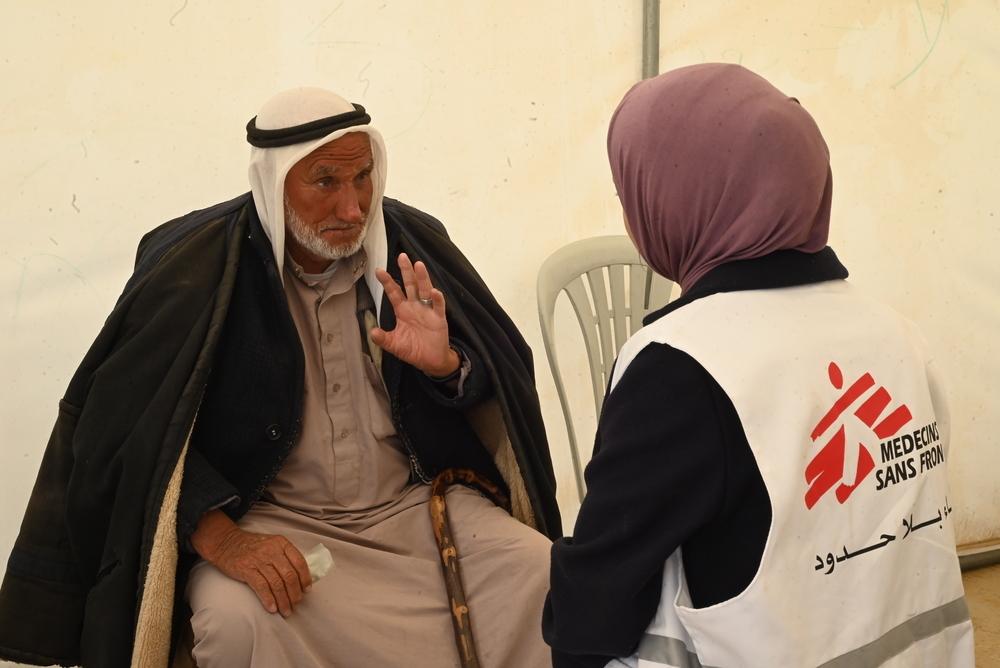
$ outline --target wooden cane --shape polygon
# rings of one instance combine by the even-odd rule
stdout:
[[[452,532],[446,506],[445,495],[448,485],[458,483],[477,489],[498,506],[510,511],[510,504],[506,497],[496,485],[468,469],[447,469],[436,476],[432,484],[429,506],[433,530],[438,547],[451,611],[454,634],[462,668],[481,668],[471,627],[471,619],[462,581],[457,549]]]

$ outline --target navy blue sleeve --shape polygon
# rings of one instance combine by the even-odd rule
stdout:
[[[451,347],[456,350],[460,358],[460,368],[450,377],[443,379],[436,379],[421,373],[421,383],[435,402],[446,407],[456,409],[465,409],[476,405],[492,396],[492,384],[482,361],[472,348],[453,336],[450,340]],[[467,370],[461,379],[463,369]]]
[[[180,498],[178,503],[177,524],[178,543],[182,550],[194,552],[189,540],[195,530],[200,519],[205,513],[217,508],[228,509],[238,506],[240,499],[237,488],[224,478],[204,457],[195,447],[189,447],[185,459]]]
[[[594,455],[586,470],[587,492],[571,538],[558,539],[552,547],[551,588],[543,612],[543,635],[553,650],[554,667],[603,667],[610,659],[632,655],[659,604],[663,566],[670,554],[718,514],[723,506],[725,439],[716,416],[717,385],[699,364],[688,355],[665,345],[651,344],[635,358],[605,402],[599,422]]]

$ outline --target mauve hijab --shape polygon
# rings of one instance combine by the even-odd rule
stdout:
[[[646,262],[659,273],[676,282],[686,291],[710,270],[730,261],[760,257],[778,250],[791,249],[812,253],[825,248],[828,236],[832,189],[828,148],[814,120],[796,100],[785,95],[761,77],[740,66],[728,64],[704,64],[677,69],[638,83],[626,94],[612,118],[607,140],[611,169],[633,241]]]

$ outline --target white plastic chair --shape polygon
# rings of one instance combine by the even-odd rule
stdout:
[[[625,236],[600,236],[577,241],[558,250],[545,260],[540,270],[537,285],[539,316],[545,350],[565,419],[578,490],[581,501],[585,493],[583,471],[569,403],[559,368],[554,330],[555,305],[560,293],[566,292],[577,316],[587,350],[596,412],[599,417],[605,392],[615,358],[627,338],[642,327],[642,319],[650,311],[667,304],[674,284],[651,270],[644,264],[630,240]]]

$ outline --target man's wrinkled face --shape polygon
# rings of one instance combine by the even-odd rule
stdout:
[[[373,189],[372,178],[373,156],[368,135],[361,132],[352,132],[320,147],[299,161],[288,171],[285,181],[285,221],[288,232],[287,243],[291,256],[309,272],[321,271],[333,260],[352,255],[360,249],[366,230]]]

